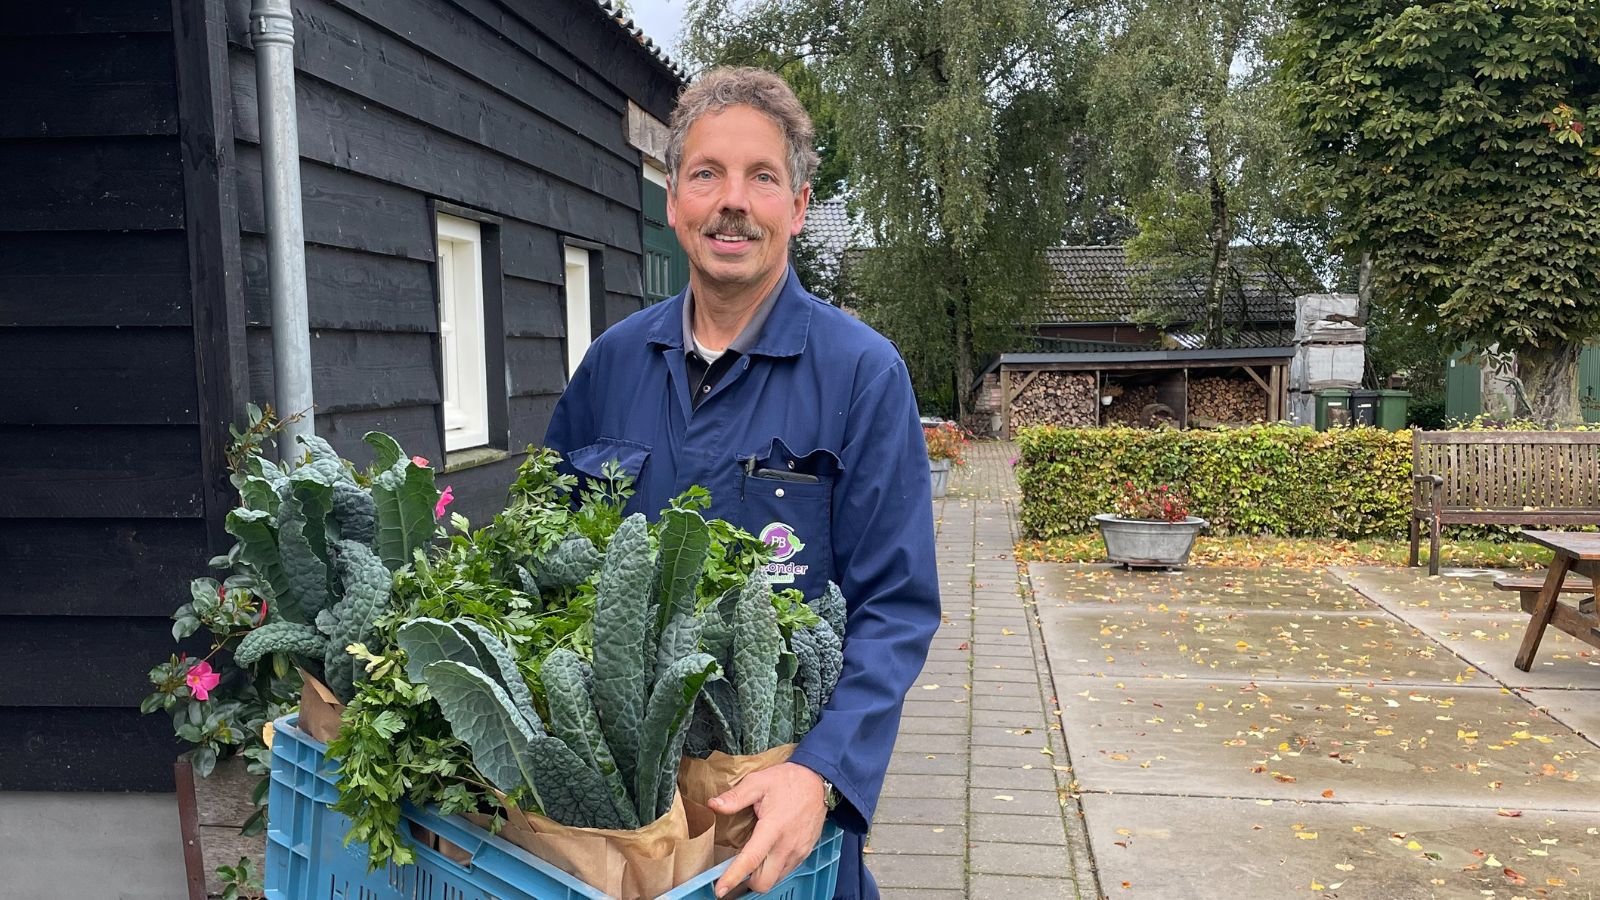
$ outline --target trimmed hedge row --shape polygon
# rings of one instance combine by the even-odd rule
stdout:
[[[1120,484],[1130,480],[1141,486],[1167,484],[1183,488],[1191,497],[1191,514],[1209,519],[1213,533],[1352,538],[1404,535],[1410,518],[1411,432],[1357,428],[1317,432],[1309,428],[1275,424],[1211,430],[1149,430],[1126,428],[1024,428],[1019,434],[1020,457],[1017,474],[1023,497],[1021,518],[1028,537],[1049,538],[1091,530],[1093,515],[1111,510]]]

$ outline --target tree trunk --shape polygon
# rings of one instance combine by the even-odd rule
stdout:
[[[1372,281],[1373,271],[1373,261],[1371,252],[1363,252],[1360,259],[1357,276],[1358,282],[1358,317],[1362,325],[1366,325],[1369,320],[1371,308]]]
[[[1226,190],[1217,173],[1213,172],[1210,179],[1210,198],[1211,218],[1210,237],[1212,248],[1208,292],[1207,345],[1214,347],[1219,345],[1224,325],[1224,301],[1226,290],[1226,274],[1230,264],[1229,255],[1232,234]]]
[[[1582,417],[1578,401],[1579,393],[1578,377],[1581,345],[1576,342],[1552,347],[1525,348],[1518,351],[1518,371],[1533,418],[1544,425],[1568,425],[1582,423]]]
[[[973,356],[972,321],[971,300],[967,293],[966,281],[963,277],[962,290],[956,301],[957,312],[955,324],[956,334],[956,386],[957,422],[967,423],[972,406]]]

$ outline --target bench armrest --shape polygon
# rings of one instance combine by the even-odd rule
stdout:
[[[1444,480],[1441,476],[1429,474],[1413,474],[1413,515],[1424,514],[1436,519],[1441,511]]]

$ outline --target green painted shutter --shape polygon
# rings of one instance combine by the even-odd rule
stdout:
[[[1449,361],[1446,374],[1446,418],[1452,420],[1468,420],[1482,413],[1481,382],[1482,384],[1481,367],[1477,364],[1466,361],[1467,351],[1463,350],[1453,354]]]
[[[643,179],[644,244],[644,285],[647,302],[656,303],[680,292],[689,279],[687,258],[667,222],[665,189],[649,180]]]
[[[1579,395],[1579,402],[1584,421],[1588,423],[1600,422],[1600,345],[1588,345],[1580,354]]]

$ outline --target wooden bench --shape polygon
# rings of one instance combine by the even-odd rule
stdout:
[[[1441,525],[1480,524],[1529,526],[1600,525],[1600,432],[1413,431],[1413,507],[1410,525],[1410,566],[1418,566],[1421,530],[1426,525],[1430,538],[1429,572],[1438,575]]]

